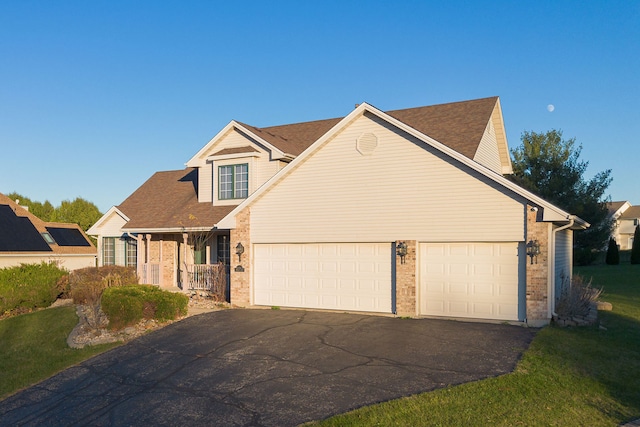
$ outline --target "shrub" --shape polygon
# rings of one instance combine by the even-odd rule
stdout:
[[[131,286],[113,287],[106,289],[102,295],[101,302],[103,312],[108,316],[110,329],[121,329],[125,327],[134,325],[143,319],[154,319],[162,321],[171,320],[187,314],[188,297],[183,294],[164,291],[152,285],[129,285]]]
[[[43,262],[39,264],[23,264],[19,266],[0,269],[0,315],[12,311],[25,312],[37,308],[46,307],[52,304],[60,294],[57,282],[68,273],[55,263]]]
[[[619,249],[614,238],[610,238],[607,252],[606,257],[606,264],[611,265],[618,265],[620,262],[620,258]]]
[[[115,266],[104,266],[100,267],[89,267],[73,271],[69,277],[69,296],[73,299],[75,304],[83,304],[95,306],[99,304],[101,295],[104,289],[115,286],[129,285],[138,283],[138,277],[133,267]]]
[[[562,294],[556,306],[556,312],[562,316],[586,316],[589,312],[591,303],[597,301],[602,292],[602,288],[596,288],[592,286],[591,279],[587,282],[581,275],[574,275],[570,286],[564,286],[565,290]]]

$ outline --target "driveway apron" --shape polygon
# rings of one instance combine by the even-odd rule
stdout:
[[[79,364],[0,402],[0,425],[87,425],[292,426],[308,421],[321,419],[366,405],[511,372],[536,331],[518,326],[429,319],[407,319],[340,313],[312,312],[293,310],[259,310],[239,309],[208,313],[185,319]]]

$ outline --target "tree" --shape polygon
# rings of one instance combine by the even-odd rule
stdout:
[[[574,247],[574,259],[577,264],[589,264],[595,260],[598,252],[604,249],[610,236],[612,222],[608,214],[606,203],[609,198],[604,194],[612,180],[610,169],[598,173],[588,181],[583,177],[589,163],[580,160],[582,145],[576,145],[575,138],[564,141],[561,130],[552,130],[545,133],[524,132],[521,137],[522,145],[511,151],[514,173],[511,179],[516,183],[572,214],[576,215],[590,223],[591,227],[575,234]]]
[[[631,253],[631,264],[640,264],[640,225],[637,225],[635,230]]]
[[[617,245],[615,239],[611,238],[609,240],[609,244],[606,256],[606,264],[611,265],[617,265],[620,263],[620,259],[619,250]]]
[[[51,203],[47,200],[43,203],[38,202],[34,201],[15,192],[13,192],[6,195],[8,197],[12,200],[19,200],[19,205],[28,207],[30,213],[31,213],[45,222],[52,221],[52,216],[55,209]]]
[[[58,222],[77,223],[86,232],[102,215],[96,205],[79,197],[72,201],[66,200],[62,201],[60,206],[54,210],[51,221]]]

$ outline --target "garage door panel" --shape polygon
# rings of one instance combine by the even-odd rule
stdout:
[[[419,248],[419,305],[421,314],[428,315],[509,320],[518,320],[518,242],[509,243],[420,243]]]
[[[382,312],[392,312],[391,281],[392,243],[350,243],[347,244],[254,244],[254,303],[258,305],[276,305],[293,307]],[[287,260],[284,264],[283,257]]]

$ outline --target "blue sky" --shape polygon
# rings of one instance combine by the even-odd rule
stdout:
[[[255,2],[173,1],[62,1],[0,0],[0,193],[17,192],[37,201],[48,200],[54,204],[80,196],[95,203],[103,212],[120,203],[156,171],[179,169],[228,122],[234,118],[258,127],[344,116],[358,103],[367,102],[384,111],[500,95],[510,148],[518,147],[522,132],[561,129],[565,138],[574,137],[583,147],[581,159],[589,162],[587,177],[606,169],[612,169],[613,182],[608,191],[612,198],[640,204],[640,45],[640,1],[495,1],[489,2],[269,1]]]

